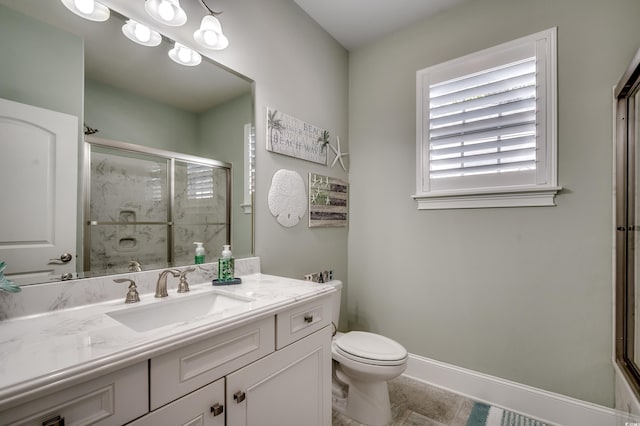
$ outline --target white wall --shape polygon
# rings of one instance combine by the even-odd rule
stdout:
[[[474,0],[426,20],[351,53],[350,61],[349,118],[351,169],[351,226],[349,236],[349,328],[377,331],[403,343],[411,353],[607,406],[613,405],[611,262],[612,209],[611,204],[612,89],[640,44],[640,3],[634,0],[589,1],[581,0]],[[554,26],[558,26],[559,116],[559,184],[565,188],[557,198],[557,207],[419,211],[410,196],[415,192],[415,71],[426,67]]]

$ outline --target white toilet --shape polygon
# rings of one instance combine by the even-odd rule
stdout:
[[[372,333],[356,331],[345,333],[337,333],[334,337],[332,344],[333,372],[333,386],[332,405],[335,410],[363,424],[374,426],[382,426],[391,423],[391,412],[387,381],[397,377],[404,372],[407,366],[408,353],[402,345],[386,337]],[[333,322],[337,327],[339,319],[342,285],[341,281],[335,280],[327,283],[334,286],[337,292],[333,294]]]

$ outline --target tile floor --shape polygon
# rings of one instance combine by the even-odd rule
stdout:
[[[465,426],[475,401],[447,391],[406,377],[401,376],[388,383],[392,412],[392,426]],[[333,416],[333,426],[360,426],[362,425],[334,411]]]

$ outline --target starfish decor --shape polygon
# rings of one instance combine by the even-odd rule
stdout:
[[[336,137],[337,141],[337,143],[336,147],[335,147],[330,144],[329,145],[330,149],[333,151],[336,156],[333,161],[331,165],[331,168],[333,168],[338,160],[344,171],[346,171],[346,168],[343,161],[343,157],[348,156],[349,154],[345,152],[341,152],[341,149],[339,137]]]

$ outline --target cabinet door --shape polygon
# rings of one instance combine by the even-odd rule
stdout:
[[[319,331],[288,346],[227,376],[226,398],[227,402],[227,425],[232,426],[326,426],[331,424],[331,341],[332,327],[328,326]]]
[[[156,426],[160,425],[183,426],[225,426],[224,399],[224,378],[217,381],[187,395],[145,416],[130,424],[130,426]]]

